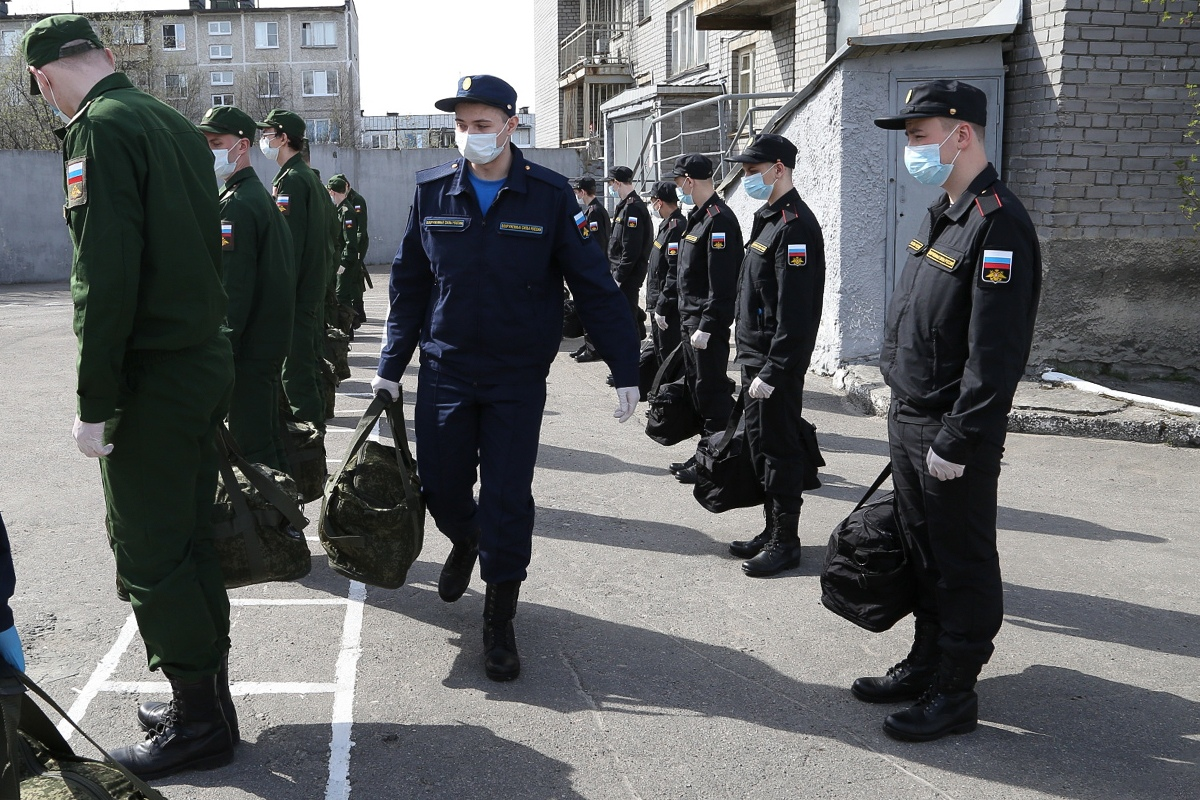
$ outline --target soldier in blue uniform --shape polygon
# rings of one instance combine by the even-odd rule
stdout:
[[[399,399],[401,377],[415,349],[421,349],[415,419],[418,465],[427,506],[439,529],[454,543],[437,586],[442,600],[453,603],[466,591],[477,559],[487,586],[484,613],[484,654],[487,677],[498,681],[515,679],[521,667],[511,623],[530,557],[535,508],[531,488],[546,393],[546,379],[562,335],[562,286],[565,278],[581,317],[616,379],[619,408],[613,414],[622,422],[630,418],[637,403],[637,348],[627,303],[617,287],[565,177],[527,161],[510,140],[516,125],[516,91],[504,81],[486,74],[461,78],[456,96],[437,102],[439,110],[455,113],[460,159],[420,172],[406,232],[392,266],[387,338],[372,389]],[[477,474],[480,486],[478,503],[473,495]]]

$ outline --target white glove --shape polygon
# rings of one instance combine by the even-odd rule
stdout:
[[[927,453],[927,465],[929,473],[934,477],[940,481],[950,480],[958,478],[962,476],[965,468],[964,465],[955,464],[947,461],[939,456],[931,447]]]
[[[698,330],[690,336],[690,341],[694,349],[699,350],[706,349],[710,336],[708,332]]]
[[[667,330],[668,326],[667,318],[666,317],[655,312],[653,315],[654,321],[658,328],[663,331]]]
[[[749,397],[756,399],[766,399],[770,397],[774,391],[774,387],[764,382],[756,376],[749,387],[748,392]]]
[[[616,388],[619,406],[614,410],[613,415],[619,422],[623,423],[627,421],[633,414],[640,398],[640,393],[638,387]]]
[[[375,395],[381,390],[386,390],[389,394],[394,402],[400,400],[401,388],[400,383],[388,380],[376,374],[372,379],[371,384],[372,394]]]
[[[337,274],[340,275],[344,274],[345,270],[346,269],[344,265],[339,265],[338,269],[337,270]]]
[[[81,453],[88,457],[97,458],[109,455],[113,450],[113,444],[104,444],[103,439],[105,423],[84,423],[77,417],[73,425],[72,432],[74,438]]]

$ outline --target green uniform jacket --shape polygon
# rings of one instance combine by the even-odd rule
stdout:
[[[296,305],[295,312],[297,325],[304,319],[310,330],[321,323],[328,279],[330,249],[329,238],[333,208],[326,191],[312,170],[297,153],[283,165],[273,180],[273,194],[278,207],[285,217],[291,233],[296,270]]]
[[[235,359],[283,360],[290,351],[296,296],[295,268],[291,235],[273,200],[252,168],[246,167],[230,177],[220,198],[224,286],[229,299],[227,314],[230,341]]]
[[[71,277],[75,330],[78,340],[78,413],[83,422],[104,422],[114,415],[124,359],[129,351],[176,351],[196,346],[216,336],[225,317],[226,297],[221,284],[219,214],[212,155],[203,133],[173,109],[136,88],[123,73],[114,73],[99,81],[83,99],[80,110],[61,135],[66,169],[66,218],[75,248]]]
[[[358,251],[360,260],[365,263],[369,246],[368,216],[366,200],[352,188],[348,192],[347,199],[352,205],[357,216],[356,222],[358,230]]]

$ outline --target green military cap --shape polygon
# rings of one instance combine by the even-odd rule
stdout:
[[[271,110],[264,121],[256,124],[257,128],[274,128],[294,139],[303,139],[306,131],[306,124],[302,118],[293,112],[277,108]]]
[[[235,106],[216,106],[207,111],[198,127],[202,132],[220,134],[232,134],[243,138],[252,139],[257,125],[250,116]]]
[[[103,49],[103,45],[86,17],[72,14],[62,14],[44,18],[28,29],[23,37],[21,45],[22,56],[29,66],[39,68],[49,63],[93,49]],[[36,80],[31,73],[30,78],[30,94],[41,95]]]
[[[349,187],[349,182],[344,174],[339,173],[331,176],[326,185],[328,189],[341,193],[345,193]]]

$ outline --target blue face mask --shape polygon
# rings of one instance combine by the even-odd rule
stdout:
[[[933,186],[942,186],[951,174],[954,163],[961,152],[957,153],[950,164],[941,163],[940,149],[957,131],[957,127],[939,144],[934,144],[914,146],[906,146],[904,155],[905,165],[909,173],[920,183]]]
[[[677,186],[677,195],[681,205],[694,205],[693,199],[691,194],[685,194],[681,188]]]
[[[774,183],[770,184],[766,184],[762,173],[755,173],[743,176],[742,185],[743,189],[748,196],[756,200],[765,200],[769,198],[774,188]]]

